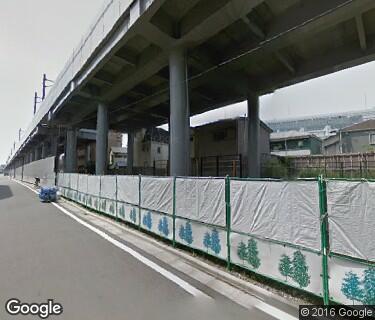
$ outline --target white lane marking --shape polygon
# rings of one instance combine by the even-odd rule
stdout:
[[[186,291],[192,295],[198,297],[204,297],[210,299],[212,298],[201,291],[191,285],[187,282],[175,275],[169,271],[158,265],[149,259],[115,239],[114,239],[104,232],[95,227],[88,223],[82,220],[59,205],[55,203],[51,203],[53,205],[65,214],[79,223],[97,234],[117,247],[126,252],[138,260],[163,276],[173,282]],[[16,182],[24,186],[32,191],[37,194],[39,193],[30,187],[17,181]]]

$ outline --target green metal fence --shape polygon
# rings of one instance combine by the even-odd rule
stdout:
[[[103,197],[103,181],[109,177],[94,177],[64,174],[60,174],[58,183],[63,196],[98,212],[106,214],[118,220],[124,221],[168,240],[174,245],[178,243],[213,256],[226,262],[229,270],[233,265],[246,269],[275,281],[321,298],[326,305],[332,302],[347,303],[348,295],[344,300],[345,284],[343,277],[336,281],[331,279],[346,270],[345,276],[363,266],[368,269],[361,270],[366,276],[375,266],[375,262],[335,253],[330,250],[330,233],[327,203],[327,181],[321,176],[315,179],[304,179],[288,182],[296,189],[299,183],[305,183],[317,190],[318,207],[319,231],[319,247],[284,241],[249,232],[237,231],[233,229],[233,219],[237,213],[232,211],[234,199],[231,199],[232,184],[239,182],[245,185],[258,183],[271,184],[284,183],[280,180],[259,179],[216,178],[214,186],[220,195],[218,202],[224,202],[220,208],[224,207],[224,221],[204,222],[199,218],[194,218],[194,211],[201,210],[199,203],[206,199],[199,199],[202,192],[197,189],[187,206],[192,212],[182,212],[178,205],[184,195],[179,189],[181,184],[188,183],[194,186],[212,182],[215,178],[157,177],[150,178],[141,176],[132,177],[137,183],[138,198],[131,201],[119,200],[119,185],[117,176],[113,177],[115,190],[113,198]],[[157,189],[164,183],[162,191],[150,188],[148,192],[156,192],[155,197],[163,205],[145,205],[145,195],[142,188],[142,180],[153,182]],[[90,184],[99,182],[99,191],[92,185],[94,191],[90,193]],[[375,297],[375,276],[373,285],[371,289]],[[80,190],[79,182],[87,185]],[[341,266],[348,260],[351,266]],[[198,202],[197,210],[192,204]],[[71,188],[76,185],[77,191]],[[71,179],[78,179],[76,183]],[[297,211],[293,215],[300,215]]]

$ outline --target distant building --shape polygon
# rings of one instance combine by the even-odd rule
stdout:
[[[323,115],[308,117],[291,118],[289,119],[267,121],[267,125],[275,132],[280,132],[295,131],[311,133],[323,139],[335,135],[339,130],[352,125],[358,123],[371,119],[375,119],[375,108],[351,112],[339,113],[335,113]]]
[[[302,156],[318,154],[322,154],[322,140],[314,134],[304,132],[292,131],[287,132],[275,132],[271,134],[271,140],[270,144],[271,150],[271,154],[279,156]]]
[[[192,156],[198,158],[211,156],[246,155],[247,153],[247,146],[245,142],[247,138],[247,123],[246,118],[242,117],[222,120],[193,128],[193,149]],[[272,131],[265,123],[261,121],[259,143],[261,154],[270,154],[270,148],[269,143],[270,139],[270,135]]]
[[[78,131],[77,142],[77,166],[79,172],[95,173],[96,146],[96,130],[86,129],[82,129]],[[122,147],[122,133],[120,132],[110,130],[108,134],[108,163],[110,163],[110,152],[112,147]],[[59,168],[62,169],[64,160],[64,154],[59,157],[61,158]]]
[[[134,142],[134,167],[142,167],[144,168],[156,166],[157,167],[167,167],[169,156],[169,132],[161,128],[149,128],[140,130],[135,133]]]
[[[111,147],[110,152],[110,160],[109,162],[110,168],[114,169],[118,169],[123,168],[127,166],[127,148],[123,147]]]
[[[198,176],[223,176],[227,175],[236,176],[241,176],[246,172],[247,166],[247,119],[242,117],[231,119],[226,119],[196,127],[192,129],[193,133],[191,157],[193,158],[192,165],[192,174]],[[260,127],[259,145],[261,160],[269,158],[270,153],[270,134],[272,131],[265,123],[261,122]]]
[[[368,152],[375,151],[375,119],[371,119],[363,122],[358,123],[342,129],[336,135],[329,138],[324,141],[323,149],[325,154],[329,155],[351,153],[363,153]]]
[[[4,173],[5,165],[0,165],[0,174],[3,174]]]

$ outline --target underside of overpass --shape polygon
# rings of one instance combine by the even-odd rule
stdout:
[[[248,158],[249,176],[257,176],[259,172],[258,136],[259,132],[259,96],[290,85],[373,60],[375,52],[375,0],[217,0],[213,1],[201,0],[138,0],[133,3],[130,10],[140,10],[140,17],[128,28],[131,15],[124,14],[74,78],[59,102],[51,110],[46,121],[49,128],[62,127],[67,128],[69,141],[74,141],[75,137],[69,133],[72,128],[86,128],[97,129],[97,159],[103,158],[97,166],[97,174],[105,172],[105,157],[99,157],[106,149],[105,137],[109,129],[130,132],[136,129],[169,123],[171,136],[171,174],[184,175],[188,173],[189,145],[189,116],[248,99],[249,103]]]

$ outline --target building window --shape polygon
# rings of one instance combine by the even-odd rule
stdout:
[[[158,147],[157,149],[157,153],[160,154],[161,152],[161,147]]]
[[[371,134],[369,135],[370,139],[370,143],[371,145],[375,145],[375,134]]]

